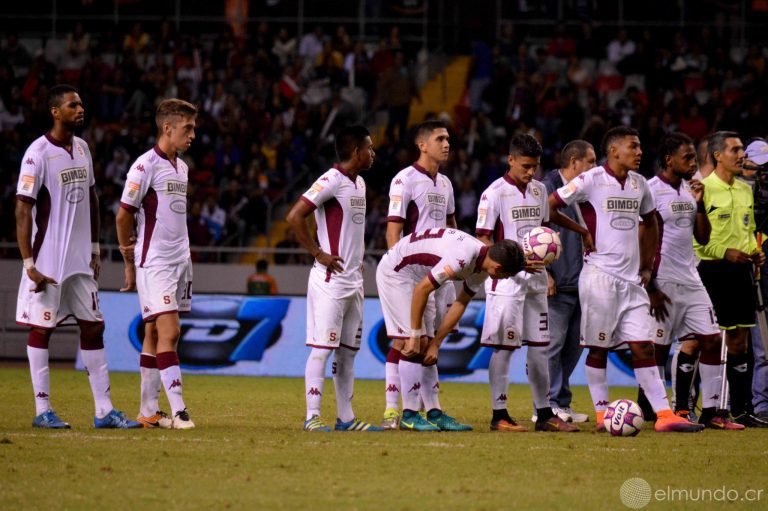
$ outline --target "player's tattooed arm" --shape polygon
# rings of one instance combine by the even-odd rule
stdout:
[[[48,284],[57,285],[57,282],[52,278],[45,275],[38,271],[34,264],[31,237],[32,239],[32,213],[33,203],[22,200],[17,200],[15,209],[17,236],[17,241],[27,275],[36,285],[29,290],[38,293],[44,290]]]

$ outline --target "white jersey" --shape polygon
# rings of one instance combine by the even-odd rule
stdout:
[[[445,175],[438,173],[433,179],[422,166],[416,163],[400,171],[392,180],[390,188],[390,198],[387,222],[403,222],[403,236],[431,228],[438,228],[447,226],[447,217],[455,215],[455,202],[452,184]]]
[[[17,188],[17,199],[34,205],[33,210],[34,219],[32,229],[32,256],[39,271],[61,283],[69,276],[77,274],[92,274],[94,270],[90,269],[91,253],[90,187],[95,185],[91,156],[86,142],[78,137],[73,137],[71,153],[61,144],[47,134],[35,140],[29,147],[23,157]]]
[[[177,264],[190,258],[189,240],[187,226],[187,198],[188,166],[182,159],[177,157],[175,164],[156,146],[137,159],[129,170],[121,199],[121,207],[132,213],[137,213],[137,236],[135,254],[136,265],[140,267],[165,266]]]
[[[680,284],[701,285],[701,280],[696,269],[696,260],[693,248],[693,233],[697,212],[697,204],[691,193],[689,184],[683,181],[677,190],[661,176],[656,176],[647,182],[654,196],[659,226],[659,246],[654,265],[657,280],[673,281]]]
[[[448,281],[464,281],[464,290],[473,296],[489,275],[481,269],[489,248],[478,239],[457,229],[441,228],[417,232],[403,238],[385,254],[386,264],[395,272],[408,275],[413,282],[418,282],[427,276],[436,288]]]
[[[336,166],[325,172],[300,198],[314,209],[317,228],[317,235],[320,248],[325,252],[342,258],[343,273],[333,273],[324,265],[315,260],[311,271],[326,282],[344,288],[363,286],[362,266],[364,251],[365,217],[366,211],[366,189],[364,179],[358,175],[354,180],[340,167]]]
[[[630,171],[623,182],[618,180],[612,170],[605,166],[599,166],[583,173],[555,192],[557,198],[567,206],[578,202],[583,218],[595,244],[596,250],[585,257],[585,264],[593,266],[617,278],[639,284],[640,255],[638,233],[639,217],[654,212],[654,201],[646,180],[638,173]]]
[[[496,242],[506,239],[522,244],[523,238],[530,230],[549,220],[548,196],[545,185],[539,181],[533,180],[525,186],[519,186],[514,179],[505,173],[502,177],[493,182],[482,194],[478,207],[478,217],[476,227],[476,234],[489,236]],[[486,293],[513,295],[522,291],[529,284],[538,291],[545,292],[547,287],[546,273],[532,274],[521,272],[512,278],[499,280],[491,279],[486,284]]]

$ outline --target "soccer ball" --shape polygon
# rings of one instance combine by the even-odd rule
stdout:
[[[644,421],[641,409],[638,404],[633,401],[625,399],[620,399],[611,402],[605,412],[604,419],[604,425],[607,431],[614,436],[635,436],[639,433]]]
[[[534,261],[540,261],[547,265],[552,263],[560,257],[562,250],[561,241],[558,233],[546,227],[541,226],[531,229],[523,238],[523,248],[527,258]]]

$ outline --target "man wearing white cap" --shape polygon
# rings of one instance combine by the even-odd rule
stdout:
[[[751,328],[754,363],[754,368],[752,386],[754,415],[763,420],[768,420],[768,362],[765,357],[765,343],[768,339],[761,339],[759,328]],[[759,193],[761,177],[760,173],[768,172],[768,144],[762,138],[751,142],[747,147],[745,153],[745,169],[760,167],[757,171],[756,184]],[[768,228],[764,221],[758,220],[757,228],[758,232],[765,232]],[[768,291],[764,278],[761,284],[764,302]],[[760,199],[756,197],[756,217],[759,217],[758,211]],[[764,265],[760,270],[764,277],[768,268]],[[768,193],[767,189],[764,193]],[[768,196],[764,198],[768,200]]]

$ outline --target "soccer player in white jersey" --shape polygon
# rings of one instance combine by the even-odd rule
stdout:
[[[403,238],[384,255],[377,268],[376,280],[389,338],[405,340],[399,363],[399,372],[403,391],[403,412],[399,429],[418,431],[471,431],[471,426],[458,423],[454,418],[442,411],[438,400],[430,393],[420,394],[425,378],[421,364],[437,364],[438,350],[443,340],[458,323],[469,302],[489,275],[496,279],[504,279],[516,274],[526,265],[521,247],[513,241],[504,240],[490,247],[470,235],[456,229],[440,228],[417,232]],[[441,322],[434,337],[427,340],[424,318],[429,296],[443,285],[452,285],[452,281],[463,281],[462,289]],[[418,413],[420,395],[428,412],[425,417]]]
[[[491,430],[519,433],[528,430],[510,416],[507,410],[508,376],[512,352],[527,344],[527,371],[536,410],[535,430],[540,431],[578,432],[577,427],[564,421],[552,411],[549,401],[549,366],[548,357],[549,335],[546,273],[539,268],[502,280],[491,279],[486,282],[486,305],[481,344],[493,349],[489,367],[489,376],[492,410]],[[487,244],[505,239],[522,243],[523,237],[532,229],[550,221],[581,234],[586,248],[592,247],[589,232],[569,218],[556,212],[550,216],[545,185],[532,178],[539,166],[542,148],[535,138],[525,133],[511,138],[508,158],[509,170],[482,193],[478,208],[477,234],[479,239]]]
[[[418,160],[398,173],[391,182],[386,237],[388,248],[392,248],[402,236],[427,229],[445,227],[456,228],[454,195],[451,181],[439,171],[440,166],[445,164],[449,157],[449,133],[445,124],[439,121],[426,121],[416,128],[415,143],[419,151]],[[397,429],[400,418],[399,410],[401,393],[398,366],[403,340],[395,338],[387,355],[385,389],[386,407],[382,426],[386,429]],[[439,287],[430,298],[425,318],[427,336],[434,337],[434,330],[440,323],[456,296],[455,287],[451,284]],[[439,389],[437,365],[424,366],[425,381],[420,390],[422,394],[431,392],[430,400],[438,399]]]
[[[606,369],[608,351],[628,346],[631,351],[635,376],[657,415],[654,430],[661,432],[698,432],[704,427],[675,415],[669,407],[665,389],[655,362],[650,330],[649,299],[644,287],[650,280],[658,237],[658,228],[653,197],[645,179],[634,170],[640,165],[642,152],[638,133],[634,129],[621,126],[608,130],[603,141],[607,162],[584,173],[550,195],[549,202],[551,210],[578,202],[596,249],[586,255],[579,282],[579,295],[582,308],[581,344],[590,350],[586,362],[587,380],[595,409],[597,430],[604,431],[603,419],[609,400]],[[639,240],[638,217],[642,217],[645,227],[642,245]]]
[[[741,430],[746,427],[731,420],[727,410],[718,410],[722,376],[719,329],[714,315],[712,303],[697,271],[692,239],[703,245],[708,244],[711,227],[703,204],[704,188],[701,182],[691,179],[697,169],[696,153],[691,138],[681,133],[672,133],[662,140],[658,152],[659,174],[647,182],[655,201],[656,215],[659,226],[659,245],[648,290],[656,361],[662,380],[672,341],[676,337],[681,341],[696,339],[701,347],[700,368],[702,387],[702,413],[698,422],[713,429]],[[688,419],[687,401],[676,405],[676,413]]]
[[[306,418],[303,429],[313,432],[330,432],[331,428],[321,420],[321,406],[327,360],[334,352],[333,377],[336,393],[337,415],[335,431],[383,431],[379,427],[355,418],[352,406],[354,383],[354,359],[360,347],[362,331],[364,234],[366,207],[366,185],[359,173],[370,168],[375,156],[369,132],[365,127],[356,125],[343,128],[336,136],[335,147],[339,163],[321,175],[293,206],[286,218],[301,245],[315,260],[309,276],[307,299],[307,331],[306,344],[311,348],[305,371]],[[314,212],[319,245],[311,237],[306,219]]]
[[[111,401],[109,377],[103,341],[104,323],[98,300],[96,279],[99,275],[99,209],[90,151],[85,141],[73,133],[84,124],[84,107],[77,90],[64,84],[50,88],[48,102],[53,121],[52,129],[29,146],[23,157],[17,189],[16,216],[17,238],[24,265],[18,294],[16,322],[30,327],[27,350],[35,399],[36,415],[32,423],[34,427],[61,429],[69,429],[70,425],[57,416],[50,404],[49,341],[54,328],[73,318],[79,327],[81,355],[86,368],[95,402],[95,428],[141,428],[139,423],[126,419],[123,413],[114,409]]]
[[[155,120],[158,130],[157,144],[137,159],[129,170],[116,221],[118,238],[125,263],[125,284],[122,290],[127,291],[137,288],[142,316],[145,323],[155,323],[155,334],[151,328],[144,339],[140,361],[142,381],[142,401],[138,420],[148,427],[168,427],[167,417],[161,413],[157,404],[157,376],[159,375],[171,408],[172,417],[170,427],[174,429],[187,429],[194,428],[182,396],[182,379],[177,349],[180,333],[179,313],[191,311],[192,271],[186,218],[188,167],[179,154],[187,150],[195,137],[196,106],[180,99],[166,99],[158,105]]]

